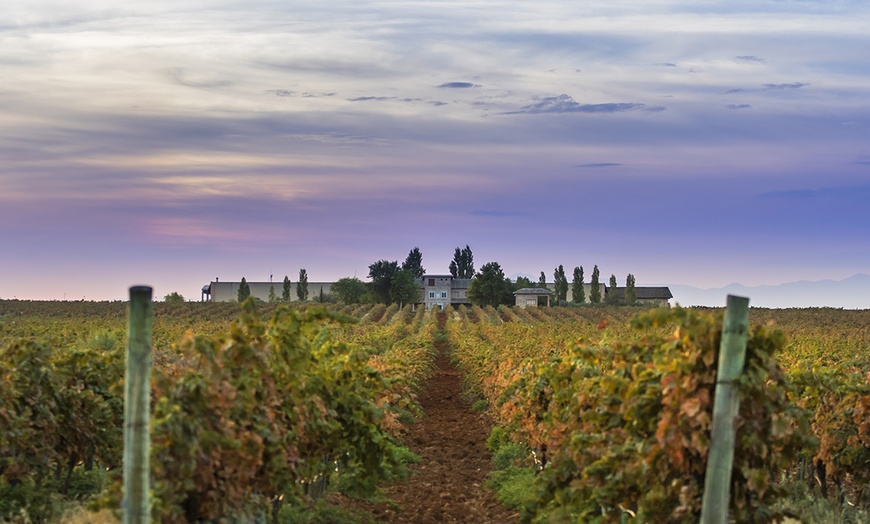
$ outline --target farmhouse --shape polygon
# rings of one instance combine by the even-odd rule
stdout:
[[[550,306],[551,298],[553,294],[549,289],[539,288],[523,288],[514,292],[515,300],[515,305],[523,308],[530,307],[537,307],[540,305]]]

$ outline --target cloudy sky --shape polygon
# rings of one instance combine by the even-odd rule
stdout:
[[[4,0],[0,14],[0,298],[66,299],[124,299],[129,284],[152,284],[158,297],[175,290],[192,299],[209,280],[295,279],[302,266],[314,282],[365,274],[377,259],[401,260],[417,245],[430,272],[445,273],[455,247],[471,245],[477,266],[497,260],[509,275],[551,273],[556,265],[599,267],[603,276],[634,274],[639,285],[683,284],[708,288],[738,282],[747,285],[841,278],[870,270],[870,4],[864,0],[528,1],[333,1],[59,0]]]

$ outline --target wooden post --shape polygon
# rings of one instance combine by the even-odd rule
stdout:
[[[702,504],[701,524],[724,524],[728,522],[728,513],[730,497],[730,485],[736,436],[734,422],[739,410],[739,398],[735,382],[743,372],[748,334],[749,314],[749,298],[728,295],[718,363],[711,435],[711,445],[708,456]]]
[[[123,524],[150,524],[151,514],[149,495],[150,481],[150,375],[152,364],[152,325],[153,319],[152,288],[145,286],[134,286],[129,289],[130,297],[125,385],[123,478],[124,486],[124,497],[122,502]]]

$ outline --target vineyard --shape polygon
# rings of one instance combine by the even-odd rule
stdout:
[[[653,310],[625,307],[537,308],[450,308],[442,314],[384,305],[307,307],[246,303],[155,303],[152,393],[152,476],[155,522],[245,521],[297,522],[299,509],[326,502],[372,510],[349,500],[377,500],[379,490],[425,474],[418,462],[415,429],[426,417],[420,401],[436,374],[456,365],[464,385],[464,395],[447,395],[464,417],[475,418],[471,403],[493,427],[488,443],[495,469],[489,485],[528,522],[698,522],[721,328],[721,310]],[[58,522],[61,502],[85,503],[93,509],[119,507],[127,303],[0,301],[0,521],[25,517],[34,522]],[[767,522],[795,511],[788,504],[790,486],[798,485],[843,507],[845,521],[867,519],[870,493],[870,311],[752,309],[746,369],[739,385],[742,396],[732,488],[731,516],[738,522]],[[426,492],[413,494],[421,505],[447,504]],[[388,511],[369,518],[403,523],[401,512]],[[491,521],[485,516],[467,515],[467,521]]]

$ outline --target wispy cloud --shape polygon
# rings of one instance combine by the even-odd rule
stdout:
[[[794,83],[789,83],[771,84],[773,83],[763,84],[766,89],[798,89],[810,85],[809,83],[799,82],[792,82]]]
[[[455,88],[462,89],[476,87],[473,83],[470,82],[456,81],[449,82],[443,83],[437,86],[439,88]]]
[[[615,113],[641,110],[654,111],[664,110],[666,108],[660,107],[649,107],[641,103],[613,103],[591,104],[581,104],[577,102],[570,96],[566,94],[562,94],[554,97],[543,97],[536,102],[522,107],[518,110],[505,113],[506,114],[535,114],[558,113]]]
[[[581,164],[574,166],[580,168],[601,168],[621,166],[625,164],[620,163],[606,162],[602,162],[598,163],[593,163]]]
[[[729,109],[736,110],[746,109],[750,109],[753,107],[749,104],[729,104],[725,106],[725,107]]]
[[[659,63],[655,63],[651,65],[661,67],[677,67],[677,64],[668,62],[663,62]]]
[[[734,57],[735,59],[742,62],[761,63],[765,63],[766,60],[757,56],[753,55],[742,55]]]
[[[264,91],[264,93],[278,97],[288,97],[311,98],[330,97],[335,96],[337,92],[298,92],[287,89],[270,89]]]
[[[863,200],[870,194],[870,184],[863,184],[859,185],[832,187],[824,187],[817,189],[804,188],[791,190],[769,192],[760,194],[759,197],[766,199],[810,199],[828,197],[843,197],[851,199],[859,198]]]
[[[492,210],[475,210],[470,212],[471,215],[476,216],[491,217],[500,218],[513,217],[526,216],[527,213],[516,211]]]

